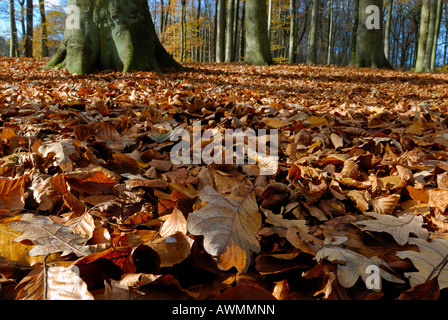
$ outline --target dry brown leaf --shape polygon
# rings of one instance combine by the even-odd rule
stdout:
[[[373,211],[382,214],[392,214],[394,211],[400,198],[400,195],[396,194],[385,196],[375,198],[371,200],[373,208]]]
[[[419,272],[409,272],[404,274],[409,278],[411,287],[414,287],[434,278],[437,277],[440,290],[444,288],[448,287],[448,270],[446,261],[448,257],[448,240],[442,239],[433,239],[431,242],[421,239],[409,239],[410,244],[418,246],[419,251],[400,251],[395,254],[402,259],[410,259]]]
[[[212,187],[205,187],[200,194],[200,199],[209,203],[199,210],[189,214],[187,221],[187,229],[192,235],[204,235],[204,248],[211,255],[217,259],[217,264],[222,270],[227,270],[235,266],[239,272],[246,271],[249,267],[252,253],[258,253],[260,249],[258,241],[255,234],[261,227],[261,216],[258,210],[258,206],[255,199],[255,195],[253,190],[244,195],[240,196],[238,200],[225,197],[219,194]]]
[[[165,238],[170,236],[176,233],[177,232],[181,232],[185,234],[187,233],[187,221],[184,215],[178,208],[174,208],[173,212],[167,216],[164,216],[165,220],[159,232],[161,237]]]
[[[23,240],[30,240],[34,242],[35,246],[30,250],[29,254],[32,256],[45,255],[58,252],[62,252],[63,256],[73,252],[79,256],[84,256],[90,253],[89,249],[84,246],[86,239],[71,233],[71,228],[66,226],[54,223],[47,217],[43,216],[36,216],[32,214],[24,214],[19,221],[10,222],[9,226],[13,229],[23,233],[21,236],[15,238],[14,242],[19,242]]]
[[[0,209],[6,209],[12,211],[20,210],[24,209],[25,201],[25,190],[24,188],[28,178],[28,174],[16,179],[0,179]]]
[[[379,232],[386,232],[392,235],[397,243],[404,246],[409,240],[410,234],[413,234],[422,239],[427,239],[429,235],[428,230],[422,227],[423,223],[423,217],[418,215],[403,215],[398,217],[371,212],[367,212],[364,214],[375,218],[377,220],[366,220],[357,222],[357,224],[362,225],[364,230]]]

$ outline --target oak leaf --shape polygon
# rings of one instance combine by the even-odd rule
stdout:
[[[397,243],[404,246],[409,240],[410,234],[415,234],[418,238],[427,239],[429,235],[428,230],[422,227],[424,217],[415,215],[403,215],[398,217],[371,212],[368,212],[364,214],[375,218],[377,220],[366,220],[357,222],[357,224],[364,226],[363,230],[379,232],[385,232],[391,234]]]
[[[348,288],[352,287],[357,281],[360,276],[365,282],[370,273],[366,272],[369,266],[374,265],[378,267],[383,266],[388,267],[387,263],[383,260],[376,257],[366,257],[353,251],[337,247],[323,247],[316,255],[315,259],[319,262],[324,259],[338,264],[337,271],[337,277],[339,282],[343,287]],[[383,269],[379,268],[381,277],[391,282],[400,283],[404,283],[404,281]]]
[[[232,267],[236,267],[239,272],[247,271],[251,260],[251,254],[260,252],[260,246],[255,234],[261,228],[262,220],[255,197],[254,189],[239,199],[233,199],[220,195],[212,188],[208,186],[200,192],[200,199],[209,203],[199,210],[189,214],[187,221],[187,229],[192,235],[204,235],[204,247],[206,251],[216,259],[219,268],[226,271]]]
[[[448,287],[448,270],[447,266],[448,256],[448,240],[442,239],[434,239],[430,242],[422,239],[413,238],[409,240],[409,244],[418,246],[420,252],[414,251],[400,251],[395,254],[402,259],[410,259],[419,272],[411,272],[405,273],[405,276],[409,278],[411,287],[413,287],[424,283],[432,279],[437,276],[440,289],[441,290]]]

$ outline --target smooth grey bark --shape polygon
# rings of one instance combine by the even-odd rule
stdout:
[[[124,1],[120,0],[69,0],[67,4],[78,6],[80,14],[80,21],[79,28],[66,28],[63,42],[45,68],[54,67],[65,68],[71,73],[84,74],[99,70],[111,69],[124,72],[139,71],[153,71],[162,72],[162,68],[182,68],[164,48],[157,37],[147,1],[141,0]]]
[[[39,0],[39,8],[41,20],[41,34],[42,32],[41,39],[41,56],[44,57],[48,57],[49,55],[49,51],[47,43],[48,39],[47,24],[45,6],[45,1],[43,0]]]
[[[384,44],[384,51],[386,59],[389,59],[390,47],[391,27],[392,14],[393,6],[393,0],[388,0],[387,5],[387,15],[385,31]]]
[[[431,0],[430,5],[430,15],[429,19],[428,36],[426,45],[426,49],[424,63],[424,67],[425,71],[429,72],[433,71],[431,69],[431,60],[434,41],[437,13],[437,0]]]
[[[288,62],[291,64],[295,63],[295,58],[296,38],[296,0],[290,0],[290,18],[289,39],[289,47]]]
[[[355,66],[360,67],[385,68],[393,68],[386,58],[384,52],[383,25],[382,23],[383,19],[382,0],[360,0],[359,11],[359,21],[357,35],[356,57],[355,62]],[[367,10],[375,7],[379,16],[375,17],[375,13]],[[372,22],[376,22],[377,26],[370,26]]]
[[[267,17],[267,8],[265,0],[246,0],[246,40],[245,59],[245,63],[256,65],[269,65],[273,64],[273,61],[270,49],[270,44],[268,40]]]
[[[333,4],[333,0],[330,0],[329,7],[329,20],[328,35],[327,40],[328,44],[327,51],[327,64],[329,65],[331,64],[331,60],[333,48]]]
[[[186,16],[186,0],[181,0],[181,43],[180,58],[181,62],[184,62],[185,61],[185,57],[186,51],[185,53],[186,47],[186,20],[185,22]]]
[[[427,44],[429,27],[430,9],[430,0],[422,0],[420,27],[418,47],[417,54],[415,70],[417,72],[424,72],[425,70],[424,61],[425,63],[426,48]]]
[[[219,0],[218,12],[217,25],[216,51],[216,61],[221,63],[226,61],[225,60],[225,53],[226,21],[226,0]]]
[[[269,0],[268,17],[268,41],[271,42],[271,38],[272,24],[273,0]]]
[[[230,0],[228,1],[227,12],[226,30],[225,51],[225,62],[233,62],[234,58],[234,18],[235,0]]]
[[[443,4],[443,0],[437,0],[437,6],[436,21],[434,37],[432,52],[431,57],[430,69],[431,71],[435,71],[437,52],[437,48],[440,32],[441,22],[442,18]],[[444,31],[448,33],[448,30]]]
[[[25,44],[24,53],[25,57],[32,57],[33,55],[33,1],[31,0],[26,0],[26,25]]]
[[[355,65],[356,56],[356,52],[357,34],[359,22],[359,1],[361,0],[354,0],[354,21],[352,29],[351,38],[351,50],[350,48],[351,56],[351,65]]]
[[[311,17],[310,28],[308,37],[307,56],[307,64],[309,65],[316,64],[317,62],[317,35],[318,31],[319,11],[319,0],[313,0],[312,9],[312,13]]]
[[[14,0],[9,0],[9,8],[10,28],[10,35],[11,39],[10,44],[10,57],[18,57],[18,44],[17,29],[15,17],[15,11]]]

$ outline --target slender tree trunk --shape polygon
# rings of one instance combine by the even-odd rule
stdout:
[[[327,57],[327,64],[329,65],[331,64],[331,60],[333,48],[332,46],[333,44],[333,0],[330,0],[329,7],[329,20],[328,35],[327,42],[328,40]]]
[[[416,63],[415,70],[417,72],[425,72],[425,66],[424,64],[425,60],[426,48],[427,44],[429,27],[430,9],[430,0],[422,0],[421,17],[419,38]]]
[[[273,64],[270,48],[270,44],[268,40],[267,17],[267,9],[265,0],[246,0],[246,40],[245,59],[245,63],[257,65],[268,65]]]
[[[11,39],[10,44],[10,57],[18,57],[18,44],[17,29],[15,17],[15,13],[14,0],[9,0],[9,6],[10,26]]]
[[[210,50],[212,50],[210,53],[210,57],[209,62],[215,61],[216,63],[217,59],[216,48],[217,48],[216,43],[217,45],[217,41],[218,21],[218,7],[219,1],[215,1],[215,5],[214,10],[215,14],[214,15],[213,34],[211,38],[210,36]]]
[[[295,63],[296,33],[296,0],[290,0],[290,19],[289,40],[289,48],[288,61],[291,65]]]
[[[186,50],[186,0],[182,0],[181,3],[181,39],[180,58],[181,62],[185,62]]]
[[[225,46],[225,62],[233,62],[234,60],[234,28],[233,30],[234,22],[234,4],[235,0],[230,0],[228,1],[227,12],[226,35]]]
[[[388,0],[387,5],[387,15],[385,31],[384,50],[385,55],[386,59],[389,59],[390,47],[391,27],[391,23],[393,7],[393,0]]]
[[[360,0],[359,13],[359,19],[357,43],[355,66],[360,67],[385,68],[393,68],[386,58],[384,52],[384,43],[382,23],[383,19],[382,8],[383,0]]]
[[[33,55],[33,1],[31,0],[27,0],[26,3],[26,24],[25,45],[25,54],[23,54],[27,57],[32,57]]]
[[[434,37],[432,52],[431,58],[430,69],[433,73],[435,71],[436,63],[437,51],[437,47],[439,38],[441,23],[443,7],[443,0],[437,0],[437,6],[436,21]],[[448,33],[448,30],[444,31]]]
[[[39,0],[39,8],[41,20],[41,30],[42,34],[41,43],[41,56],[44,57],[48,57],[49,55],[49,51],[47,43],[48,39],[47,24],[45,6],[45,1],[43,0]]]
[[[240,0],[234,0],[235,4],[234,9],[234,15],[233,34],[234,32],[233,39],[234,42],[233,47],[233,61],[237,61],[240,59],[236,56],[238,56],[238,44],[239,40],[238,35],[239,13],[240,5]]]
[[[242,15],[241,24],[240,43],[240,45],[239,50],[240,48],[239,57],[239,61],[241,61],[241,59],[244,59],[245,53],[245,45],[246,25],[245,21],[246,7],[246,1],[243,1]]]
[[[218,17],[216,45],[216,61],[221,63],[226,61],[225,60],[225,48],[226,26],[226,0],[219,0]]]
[[[425,54],[424,65],[425,71],[430,72],[432,72],[431,65],[431,60],[434,41],[437,13],[437,0],[431,0],[430,5],[430,17],[428,33],[428,37],[426,45],[426,50]]]
[[[25,42],[26,38],[25,36],[26,32],[26,12],[25,1],[27,0],[18,0],[18,1],[20,5],[20,22],[22,34],[22,37],[20,46],[19,50],[23,53],[21,54],[24,55]]]
[[[448,59],[447,61],[448,55],[448,19],[446,19],[445,24],[445,41],[444,50],[443,63],[444,65],[448,65]],[[445,8],[445,9],[448,13],[448,3]]]
[[[356,56],[356,52],[357,36],[359,20],[359,1],[361,0],[354,0],[354,21],[351,36],[351,47],[350,51],[351,57],[351,64],[355,64]]]
[[[269,0],[268,17],[268,41],[271,42],[272,23],[273,1],[273,0]]]
[[[307,62],[308,65],[316,64],[317,62],[317,35],[318,31],[319,11],[319,0],[313,0],[311,21],[308,39]]]

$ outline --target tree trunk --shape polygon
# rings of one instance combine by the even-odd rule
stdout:
[[[185,61],[186,49],[186,20],[185,22],[186,16],[186,0],[182,0],[181,3],[181,45],[180,58],[181,62],[184,62]]]
[[[273,1],[274,0],[269,0],[268,17],[268,38],[269,44],[271,41],[272,23]]]
[[[226,0],[219,0],[218,16],[217,35],[216,42],[217,40],[216,47],[216,61],[221,63],[226,61],[225,60],[225,53],[226,21]]]
[[[421,18],[418,47],[416,63],[415,70],[417,72],[424,72],[425,68],[424,64],[425,60],[426,49],[428,37],[430,12],[430,0],[422,0]]]
[[[25,57],[32,57],[33,55],[33,1],[31,0],[27,0],[26,3],[26,24],[25,45],[25,51],[24,53]]]
[[[10,48],[10,56],[13,57],[18,57],[18,45],[17,28],[16,24],[15,15],[14,0],[10,0],[9,2],[10,20],[10,31],[11,35]]]
[[[245,38],[246,34],[245,29],[246,29],[245,24],[246,4],[246,1],[243,1],[242,15],[241,22],[242,20],[241,27],[240,39],[239,50],[239,61],[241,61],[245,55]]]
[[[49,55],[49,51],[47,43],[48,34],[47,29],[46,13],[45,8],[45,1],[43,0],[39,0],[39,8],[41,20],[41,30],[42,34],[41,39],[41,56],[44,57],[48,57]]]
[[[329,7],[329,19],[328,36],[327,40],[328,44],[327,53],[327,64],[330,65],[331,63],[331,59],[333,48],[332,50],[333,40],[333,0],[330,0]]]
[[[267,19],[267,9],[265,0],[246,0],[246,40],[245,59],[245,63],[257,65],[268,65],[273,64],[270,48],[270,44],[268,40]]]
[[[430,18],[428,30],[428,36],[426,45],[426,49],[424,63],[424,67],[425,71],[430,72],[432,72],[431,67],[431,60],[434,41],[437,13],[437,0],[431,0],[430,5]]]
[[[235,0],[234,12],[234,16],[233,33],[234,33],[233,38],[234,43],[233,46],[233,57],[232,61],[239,61],[238,54],[238,30],[239,18],[240,0]]]
[[[225,62],[233,62],[234,58],[234,11],[235,3],[234,5],[235,0],[230,0],[228,1],[227,12],[226,34],[225,47]]]
[[[384,49],[384,51],[386,59],[389,59],[390,47],[390,40],[391,28],[391,24],[393,5],[393,0],[388,0],[387,7],[387,16],[385,32]]]
[[[355,64],[356,56],[356,52],[357,36],[359,21],[359,1],[361,0],[354,0],[354,21],[351,36],[351,46],[350,50],[351,56],[351,64],[353,65]]]
[[[436,63],[437,52],[437,48],[440,31],[443,7],[443,0],[437,0],[437,8],[436,21],[434,37],[432,52],[431,58],[430,69],[433,73],[435,71]],[[448,30],[444,31],[448,33]]]
[[[317,62],[317,35],[318,31],[319,11],[319,0],[313,0],[311,21],[308,39],[307,62],[308,65],[316,64]]]
[[[162,68],[182,68],[164,48],[157,37],[147,1],[141,0],[124,1],[120,0],[69,0],[68,4],[79,7],[79,24],[67,25],[62,44],[46,67],[54,66],[67,69],[69,73],[84,74],[99,70],[111,69],[124,72],[139,71],[153,71],[162,72]]]
[[[382,23],[383,19],[382,8],[382,0],[360,0],[359,13],[359,22],[358,27],[356,57],[355,65],[359,67],[386,68],[393,68],[386,58],[384,52],[384,44]]]
[[[289,47],[288,62],[291,64],[295,63],[295,53],[296,33],[296,23],[295,25],[296,19],[296,0],[290,0],[290,19],[289,40]]]

